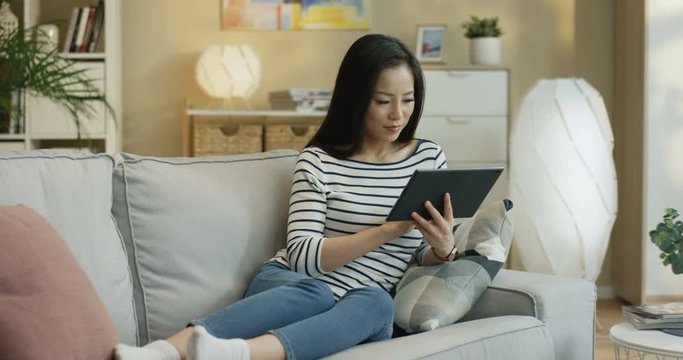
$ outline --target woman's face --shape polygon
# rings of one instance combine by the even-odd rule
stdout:
[[[368,109],[365,120],[365,142],[392,142],[396,141],[401,132],[407,124],[414,109],[414,79],[411,71],[406,63],[398,66],[386,69],[381,72]]]

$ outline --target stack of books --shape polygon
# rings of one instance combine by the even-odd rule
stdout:
[[[104,0],[100,0],[96,6],[85,6],[73,8],[66,35],[64,45],[63,52],[68,53],[91,53],[96,52],[104,23]]]
[[[330,104],[331,92],[327,90],[294,88],[286,90],[274,91],[269,93],[269,101],[272,110],[289,110],[302,112],[327,111]]]
[[[683,331],[683,302],[671,302],[673,303],[650,304],[622,306],[622,312],[624,316],[635,328],[643,330],[650,329],[680,329],[677,332]]]

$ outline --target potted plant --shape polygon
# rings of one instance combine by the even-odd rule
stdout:
[[[498,23],[499,21],[498,17],[486,18],[481,18],[471,15],[469,21],[463,23],[462,27],[466,30],[464,36],[470,40],[470,62],[474,65],[496,65],[500,63],[501,55],[501,48],[499,36],[503,35]]]
[[[61,56],[56,48],[45,43],[46,34],[42,33],[40,26],[24,29],[20,27],[8,30],[0,27],[0,122],[21,122],[23,118],[23,112],[21,94],[29,93],[36,96],[42,96],[66,108],[73,117],[77,128],[78,140],[81,140],[80,123],[80,117],[92,115],[96,101],[104,103],[109,112],[113,111],[105,96],[95,85],[96,79],[90,78],[84,73],[85,69],[78,69],[74,66],[74,62]]]
[[[663,217],[663,221],[658,224],[655,229],[649,232],[650,239],[661,251],[660,257],[664,266],[671,265],[672,273],[679,274],[683,273],[683,222],[675,219],[679,216],[678,211],[672,208],[667,208]]]

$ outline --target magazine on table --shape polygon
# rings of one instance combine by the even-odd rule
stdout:
[[[655,315],[648,312],[643,311],[641,304],[636,306],[622,306],[622,311],[624,318],[634,325],[635,328],[644,330],[647,329],[683,329],[683,317],[670,316],[673,314],[667,314],[668,316],[664,317],[660,314]]]
[[[670,303],[647,304],[628,306],[630,312],[634,312],[644,314],[663,319],[667,319],[672,318],[679,319],[683,320],[683,302],[668,302]]]

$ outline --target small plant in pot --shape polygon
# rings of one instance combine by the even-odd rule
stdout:
[[[502,34],[499,24],[499,17],[484,18],[480,18],[476,16],[470,16],[470,20],[461,25],[466,30],[464,36],[470,40],[470,62],[474,65],[499,65],[501,57],[501,47],[499,38]]]
[[[663,217],[663,221],[658,224],[655,229],[649,232],[650,239],[661,251],[660,257],[664,266],[671,265],[672,272],[676,274],[683,274],[683,222],[676,219],[679,215],[678,211],[672,208],[667,208]]]

